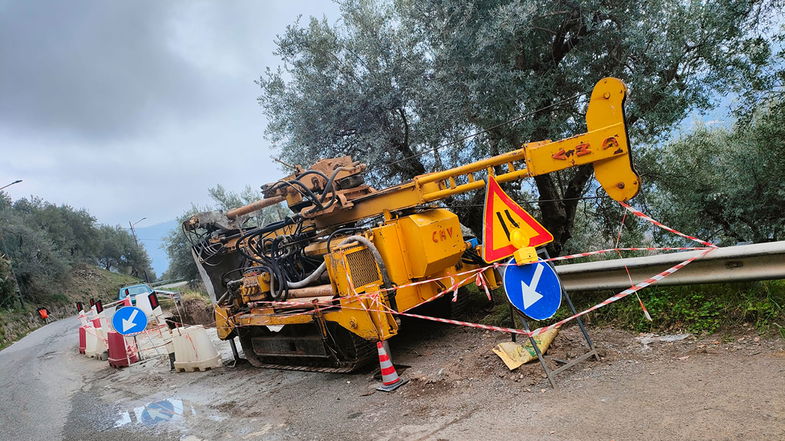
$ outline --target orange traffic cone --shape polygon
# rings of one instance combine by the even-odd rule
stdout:
[[[388,392],[394,391],[399,387],[408,382],[408,380],[399,377],[384,347],[383,342],[377,342],[377,347],[379,358],[382,377],[382,385],[378,386],[377,390]]]

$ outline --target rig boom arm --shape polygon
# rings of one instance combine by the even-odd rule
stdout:
[[[317,227],[327,227],[356,221],[423,204],[485,187],[484,173],[492,175],[501,183],[544,174],[586,164],[593,164],[596,178],[611,198],[620,201],[631,199],[639,192],[640,179],[633,170],[623,111],[626,87],[622,81],[615,78],[604,78],[596,84],[590,99],[586,116],[588,132],[555,142],[548,140],[529,143],[516,150],[447,170],[421,175],[406,183],[379,191],[354,192],[341,197],[338,206],[323,210],[310,208],[300,211],[303,216],[314,220]],[[264,199],[232,211],[244,214],[281,201],[288,189],[279,189]]]

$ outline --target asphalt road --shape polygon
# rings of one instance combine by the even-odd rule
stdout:
[[[785,439],[785,345],[780,339],[764,340],[751,331],[721,338],[715,336],[642,346],[634,334],[610,329],[592,329],[595,342],[605,351],[602,361],[587,362],[559,376],[559,389],[549,388],[538,363],[527,365],[512,373],[488,351],[508,336],[432,324],[409,332],[391,345],[397,365],[411,367],[401,373],[411,381],[393,394],[374,392],[378,381],[367,371],[344,375],[254,369],[244,364],[204,372],[172,373],[167,364],[153,358],[120,371],[110,368],[107,363],[84,358],[75,351],[78,321],[73,318],[49,324],[0,352],[0,440],[134,440],[270,440],[274,441],[335,439],[358,440],[504,440],[513,438],[542,441],[591,440],[758,439],[762,440]],[[551,355],[564,358],[582,348],[576,328],[563,330]],[[165,402],[182,408],[161,421],[145,422],[144,411],[163,410]],[[228,361],[232,358],[225,344],[214,342]]]
[[[150,439],[162,440],[168,438],[124,430],[113,430],[113,423],[116,418],[116,407],[100,401],[95,381],[114,372],[106,363],[87,359],[76,352],[78,321],[76,316],[51,323],[37,330],[0,352],[0,440],[125,440],[144,441]]]
[[[3,439],[14,440],[41,439],[62,439],[64,426],[71,408],[70,397],[83,386],[85,376],[93,374],[91,367],[79,362],[74,352],[77,335],[78,321],[75,317],[57,321],[38,329],[4,350],[0,351],[0,423]]]

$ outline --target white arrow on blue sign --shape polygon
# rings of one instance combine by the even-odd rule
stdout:
[[[148,322],[146,313],[139,308],[126,306],[118,309],[112,317],[112,325],[117,332],[123,335],[127,335],[136,334],[144,331]]]
[[[504,272],[503,283],[507,297],[511,304],[525,315],[536,320],[544,320],[553,316],[561,305],[561,287],[559,279],[552,267],[545,262],[539,261],[534,263],[517,266],[515,259],[511,259]]]

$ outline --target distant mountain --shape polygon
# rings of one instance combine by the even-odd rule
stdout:
[[[146,250],[152,261],[152,266],[158,277],[162,276],[169,266],[169,259],[164,247],[163,239],[172,231],[180,227],[179,223],[175,220],[169,221],[150,226],[138,227],[135,228],[137,237]]]

